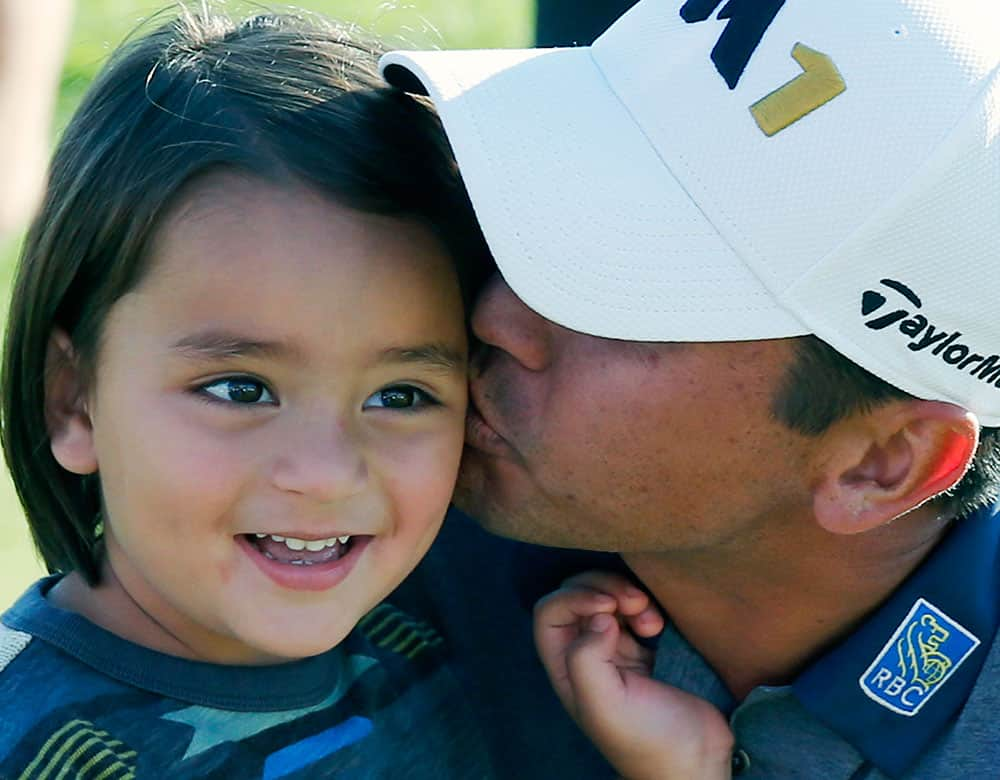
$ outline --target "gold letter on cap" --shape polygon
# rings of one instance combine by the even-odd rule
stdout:
[[[802,67],[804,72],[752,105],[750,110],[761,130],[768,136],[773,136],[801,118],[830,101],[846,90],[846,84],[831,58],[798,42],[792,50],[791,55]]]

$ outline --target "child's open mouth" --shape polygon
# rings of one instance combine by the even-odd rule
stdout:
[[[347,575],[375,537],[370,535],[356,535],[336,536],[320,539],[306,539],[284,535],[258,532],[241,534],[236,537],[237,542],[246,552],[257,568],[280,586],[294,590],[323,591],[336,585]]]
[[[275,534],[256,533],[244,535],[248,542],[270,560],[289,565],[310,566],[334,561],[347,554],[352,545],[352,537],[348,535],[343,536],[309,540]]]

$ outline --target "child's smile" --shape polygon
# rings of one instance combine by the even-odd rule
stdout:
[[[143,281],[114,304],[105,323],[96,370],[79,417],[67,436],[53,438],[53,451],[64,467],[79,473],[97,470],[104,494],[106,551],[112,575],[93,593],[98,621],[109,605],[131,604],[131,633],[168,651],[223,663],[257,663],[313,655],[332,647],[417,564],[437,532],[450,497],[462,447],[466,393],[466,337],[459,289],[450,261],[429,229],[413,222],[350,211],[304,188],[279,187],[235,174],[218,173],[192,186],[162,225]]]
[[[241,535],[237,541],[248,548],[248,554],[264,573],[280,585],[287,588],[309,590],[324,590],[334,585],[346,576],[367,545],[373,537],[366,535],[345,535],[320,538],[314,536],[291,536],[259,533]]]

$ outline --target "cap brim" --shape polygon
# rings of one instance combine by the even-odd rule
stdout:
[[[777,302],[694,204],[618,99],[586,47],[558,49],[396,52],[385,55],[380,65],[386,80],[402,88],[427,93],[438,108],[487,240],[506,281],[525,303],[546,317],[570,329],[603,337],[647,341],[719,341],[787,337],[810,332],[803,324]]]

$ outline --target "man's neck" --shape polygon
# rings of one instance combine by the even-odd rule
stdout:
[[[732,554],[715,550],[623,555],[627,564],[661,604],[678,630],[718,673],[733,695],[740,701],[757,685],[786,685],[822,650],[847,634],[894,591],[899,584],[920,564],[940,539],[948,525],[931,508],[923,508],[873,532],[851,536],[832,535],[809,524],[801,539],[789,539],[779,544],[748,544]]]

